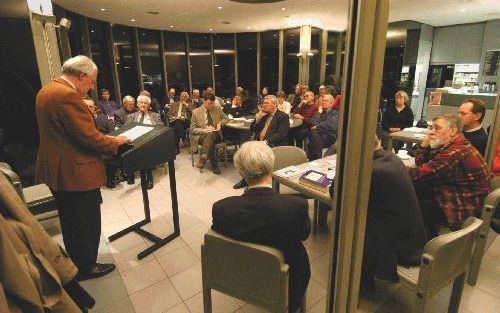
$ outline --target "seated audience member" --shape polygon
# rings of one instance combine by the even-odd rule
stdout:
[[[261,93],[258,98],[258,104],[261,105],[264,99],[269,93],[268,87],[263,87]]]
[[[335,97],[334,103],[332,109],[338,111],[340,110],[340,108],[342,101],[342,96],[343,95],[339,94]]]
[[[285,93],[282,91],[280,91],[276,93],[277,100],[278,102],[278,106],[277,104],[278,109],[288,115],[290,115],[291,111],[291,105],[289,102],[285,101]]]
[[[160,115],[161,114],[150,111],[151,99],[144,95],[139,95],[137,98],[137,104],[139,111],[128,115],[127,119],[127,123],[132,122],[136,122],[140,124],[149,125],[163,125]],[[146,176],[148,189],[152,189],[154,185],[152,170],[146,170]],[[133,184],[133,174],[127,172],[128,182],[129,184]]]
[[[319,93],[315,98],[315,103],[319,106],[321,106],[321,102],[325,95],[327,95],[327,91],[326,86],[322,85],[318,88]]]
[[[322,149],[327,148],[334,144],[337,138],[339,118],[338,111],[333,110],[332,108],[334,101],[333,96],[326,94],[322,97],[320,111],[315,112],[311,120],[312,125],[309,129],[308,138],[309,138],[308,153],[308,157],[310,161],[318,159],[322,157]]]
[[[462,134],[462,122],[457,116],[448,114],[435,117],[430,131],[416,151],[415,159],[416,167],[409,170],[416,188],[425,223],[428,228],[430,238],[437,236],[438,232],[437,225],[442,222],[446,223],[452,230],[457,230],[469,216],[479,216],[483,205],[483,201],[489,190],[489,180],[490,174],[483,158],[479,153]]]
[[[181,92],[179,100],[171,104],[168,114],[169,122],[170,126],[174,128],[175,136],[176,153],[179,154],[180,150],[179,142],[181,138],[185,145],[187,142],[185,131],[186,127],[188,127],[186,124],[187,119],[188,103],[189,94],[186,92]]]
[[[382,118],[382,127],[383,131],[387,132],[383,139],[385,143],[385,139],[389,137],[387,133],[391,133],[400,131],[405,128],[413,126],[414,118],[413,113],[410,107],[405,104],[409,99],[408,95],[403,91],[398,91],[395,95],[395,106],[389,106],[384,114]],[[396,152],[403,147],[404,142],[394,142],[394,148]]]
[[[135,100],[132,96],[128,95],[123,98],[122,103],[122,108],[119,109],[115,111],[114,115],[115,127],[119,128],[126,124],[127,118],[128,115],[137,112],[137,108],[135,106]]]
[[[169,110],[170,105],[176,101],[175,96],[176,91],[175,88],[170,88],[167,93],[167,96],[162,99],[162,104],[164,109],[167,111]]]
[[[111,118],[114,116],[114,112],[120,108],[120,105],[115,102],[116,101],[110,100],[110,93],[108,89],[102,89],[101,92],[101,100],[99,100],[99,105],[101,109],[101,111],[109,117]]]
[[[397,264],[408,265],[419,265],[422,252],[427,240],[422,215],[414,187],[402,161],[394,153],[382,149],[380,141],[375,135],[375,150],[373,156],[373,164],[365,234],[361,281],[361,288],[369,290],[374,288],[374,277],[397,282],[398,281]]]
[[[294,93],[288,95],[287,100],[291,105],[291,109],[292,111],[301,103],[302,99],[302,94],[301,85],[299,84],[298,83],[295,87]]]
[[[142,90],[139,94],[139,95],[143,95],[148,97],[151,99],[150,110],[151,111],[158,113],[160,113],[160,105],[157,99],[153,97],[152,98],[151,92],[150,92],[146,90]]]
[[[188,108],[191,112],[195,109],[199,107],[203,104],[203,100],[200,97],[200,91],[197,89],[193,89],[191,98],[188,100],[189,106],[188,104]]]
[[[215,95],[215,92],[213,88],[212,87],[208,87],[205,89],[205,93],[211,94],[214,95],[215,99],[215,105],[217,105],[221,107],[221,109],[224,105],[224,104],[223,100],[219,97]]]
[[[222,110],[220,106],[215,105],[215,97],[212,93],[206,92],[203,97],[204,101],[202,106],[193,111],[190,128],[190,135],[199,136],[198,144],[201,145],[200,158],[196,166],[202,170],[205,166],[207,159],[209,159],[212,166],[212,170],[214,174],[219,174],[221,173],[215,158],[215,144],[222,141],[222,134],[221,129],[228,121],[227,115]]]
[[[303,123],[299,126],[292,130],[290,144],[295,138],[295,143],[297,147],[302,147],[304,138],[306,138],[309,134],[309,129],[312,125],[311,119],[314,113],[318,111],[319,107],[318,105],[314,103],[314,93],[311,91],[306,91],[303,97],[302,101],[293,111],[292,117],[296,119],[301,119]]]
[[[213,220],[212,229],[234,239],[266,245],[274,247],[282,251],[285,257],[285,261],[289,266],[289,312],[296,312],[303,301],[310,277],[310,268],[308,256],[302,241],[308,238],[310,230],[310,225],[307,200],[289,195],[275,194],[271,187],[271,176],[274,164],[274,154],[270,147],[261,142],[251,141],[242,145],[237,151],[234,157],[235,166],[248,183],[249,187],[242,196],[234,196],[226,198],[214,203],[212,214]]]
[[[459,108],[458,115],[462,121],[463,125],[463,134],[465,138],[469,140],[472,145],[479,151],[482,156],[485,156],[485,153],[488,140],[488,136],[481,124],[485,114],[486,110],[485,106],[483,101],[476,99],[468,99],[463,101]]]
[[[234,118],[237,118],[242,117],[248,113],[245,108],[242,104],[241,96],[237,95],[236,94],[233,98],[232,103],[224,106],[223,110],[226,115],[230,115]]]
[[[83,102],[87,105],[94,116],[95,122],[98,130],[103,133],[108,134],[113,131],[115,126],[113,120],[108,118],[108,116],[101,111],[97,106],[95,106],[93,99],[87,96],[88,97],[84,97]]]
[[[250,130],[254,132],[256,141],[264,141],[268,146],[273,147],[287,145],[288,138],[288,134],[290,127],[289,116],[277,109],[277,99],[274,95],[269,95],[264,98],[261,110],[260,110],[255,119],[250,126]],[[247,186],[247,181],[243,179],[232,187],[238,189]]]

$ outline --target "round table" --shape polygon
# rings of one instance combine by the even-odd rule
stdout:
[[[253,116],[244,116],[245,120],[230,120],[225,126],[229,128],[240,130],[244,130],[249,131],[250,129],[250,125],[256,117],[252,115]],[[300,119],[298,119],[290,118],[291,124],[290,123],[290,128],[294,128],[300,126],[304,122]]]

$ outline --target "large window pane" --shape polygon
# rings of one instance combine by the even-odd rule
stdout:
[[[187,68],[186,47],[185,34],[177,32],[164,32],[165,55],[165,59],[167,71],[167,82],[169,87],[176,88],[177,92],[189,90],[189,85]]]
[[[97,78],[97,87],[99,90],[105,88],[110,91],[111,99],[116,99],[116,95],[114,92],[114,86],[112,74],[112,61],[109,54],[109,46],[110,42],[105,33],[106,23],[91,19],[88,19],[88,23],[91,49],[91,57],[98,67],[99,71]]]
[[[81,55],[85,54],[83,50],[83,32],[82,17],[76,14],[66,10],[66,18],[71,21],[71,26],[68,31],[68,37],[72,56]]]
[[[316,94],[318,93],[320,73],[321,53],[320,55],[321,49],[321,35],[322,31],[317,28],[312,28],[311,33],[311,50],[312,56],[310,56],[309,71],[309,88]]]
[[[143,89],[148,90],[151,94],[153,98],[161,99],[163,95],[163,88],[160,87],[163,85],[162,69],[162,65],[160,57],[159,45],[160,31],[155,31],[139,29],[138,31],[139,41],[139,47],[142,71]]]
[[[209,86],[212,87],[211,57],[210,46],[210,34],[197,34],[189,33],[189,53],[191,69],[191,77],[192,85],[193,89],[198,89],[202,90]]]
[[[300,38],[300,29],[298,28],[291,29],[285,30],[285,48],[284,69],[283,88],[285,92],[290,93],[294,93],[294,87],[298,82],[298,76],[299,66],[297,54],[299,52]]]
[[[268,87],[269,93],[274,95],[277,91],[278,85],[279,57],[279,31],[271,31],[267,32],[261,33],[261,87]]]
[[[238,84],[249,92],[250,95],[255,96],[256,92],[257,68],[256,60],[256,56],[257,42],[256,33],[243,33],[237,35],[238,63]]]
[[[234,77],[235,73],[234,64],[234,57],[235,53],[234,48],[234,34],[217,34],[213,36],[214,40],[214,44],[215,62],[214,66],[215,72],[215,90],[217,95],[221,97],[230,97],[234,95],[235,91],[235,84]]]
[[[116,25],[111,28],[113,28],[113,32],[114,58],[117,66],[120,85],[120,89],[122,96],[129,95],[136,96],[139,92],[140,87],[139,85],[137,72],[136,59],[134,54],[133,37],[133,32],[132,28],[123,26],[116,26]]]

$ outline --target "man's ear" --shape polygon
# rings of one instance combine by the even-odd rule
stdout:
[[[483,113],[479,112],[474,114],[475,118],[475,120],[477,120],[479,122],[481,120]]]

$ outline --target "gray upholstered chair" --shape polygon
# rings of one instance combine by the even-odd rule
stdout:
[[[193,168],[195,164],[195,161],[194,163],[195,158],[194,157],[195,151],[199,151],[201,147],[198,143],[199,136],[194,135],[190,133],[189,139],[190,137],[190,145],[191,161]],[[224,158],[224,164],[227,168],[227,144],[224,142],[220,142],[215,145],[216,157],[217,161],[220,158],[218,157],[219,151],[222,151]],[[202,170],[199,171],[202,172]]]
[[[470,217],[465,221],[462,229],[439,236],[429,241],[425,246],[421,261],[420,266],[407,268],[398,265],[398,274],[402,285],[410,289],[414,293],[413,313],[420,313],[427,312],[426,307],[430,299],[446,286],[453,282],[453,287],[448,309],[448,313],[457,313],[459,308],[462,293],[465,282],[466,274],[471,258],[478,231],[483,222],[475,217]]]
[[[2,163],[0,166],[0,172],[3,173],[12,184],[20,197],[26,204],[31,213],[36,216],[40,220],[58,216],[56,201],[47,185],[43,184],[39,184],[23,188],[20,178],[15,172],[13,172],[8,164]]]
[[[231,239],[210,229],[205,235],[204,242],[201,247],[202,276],[204,313],[212,313],[211,290],[213,289],[233,297],[237,298],[274,313],[283,313],[288,312],[288,272],[289,266],[285,263],[283,254],[275,248]]]
[[[500,188],[495,189],[485,198],[481,215],[481,219],[483,223],[479,229],[478,233],[478,237],[469,269],[469,275],[468,273],[467,283],[473,287],[476,283],[482,259],[484,255],[485,246],[490,228],[491,221],[496,209],[500,203]]]

